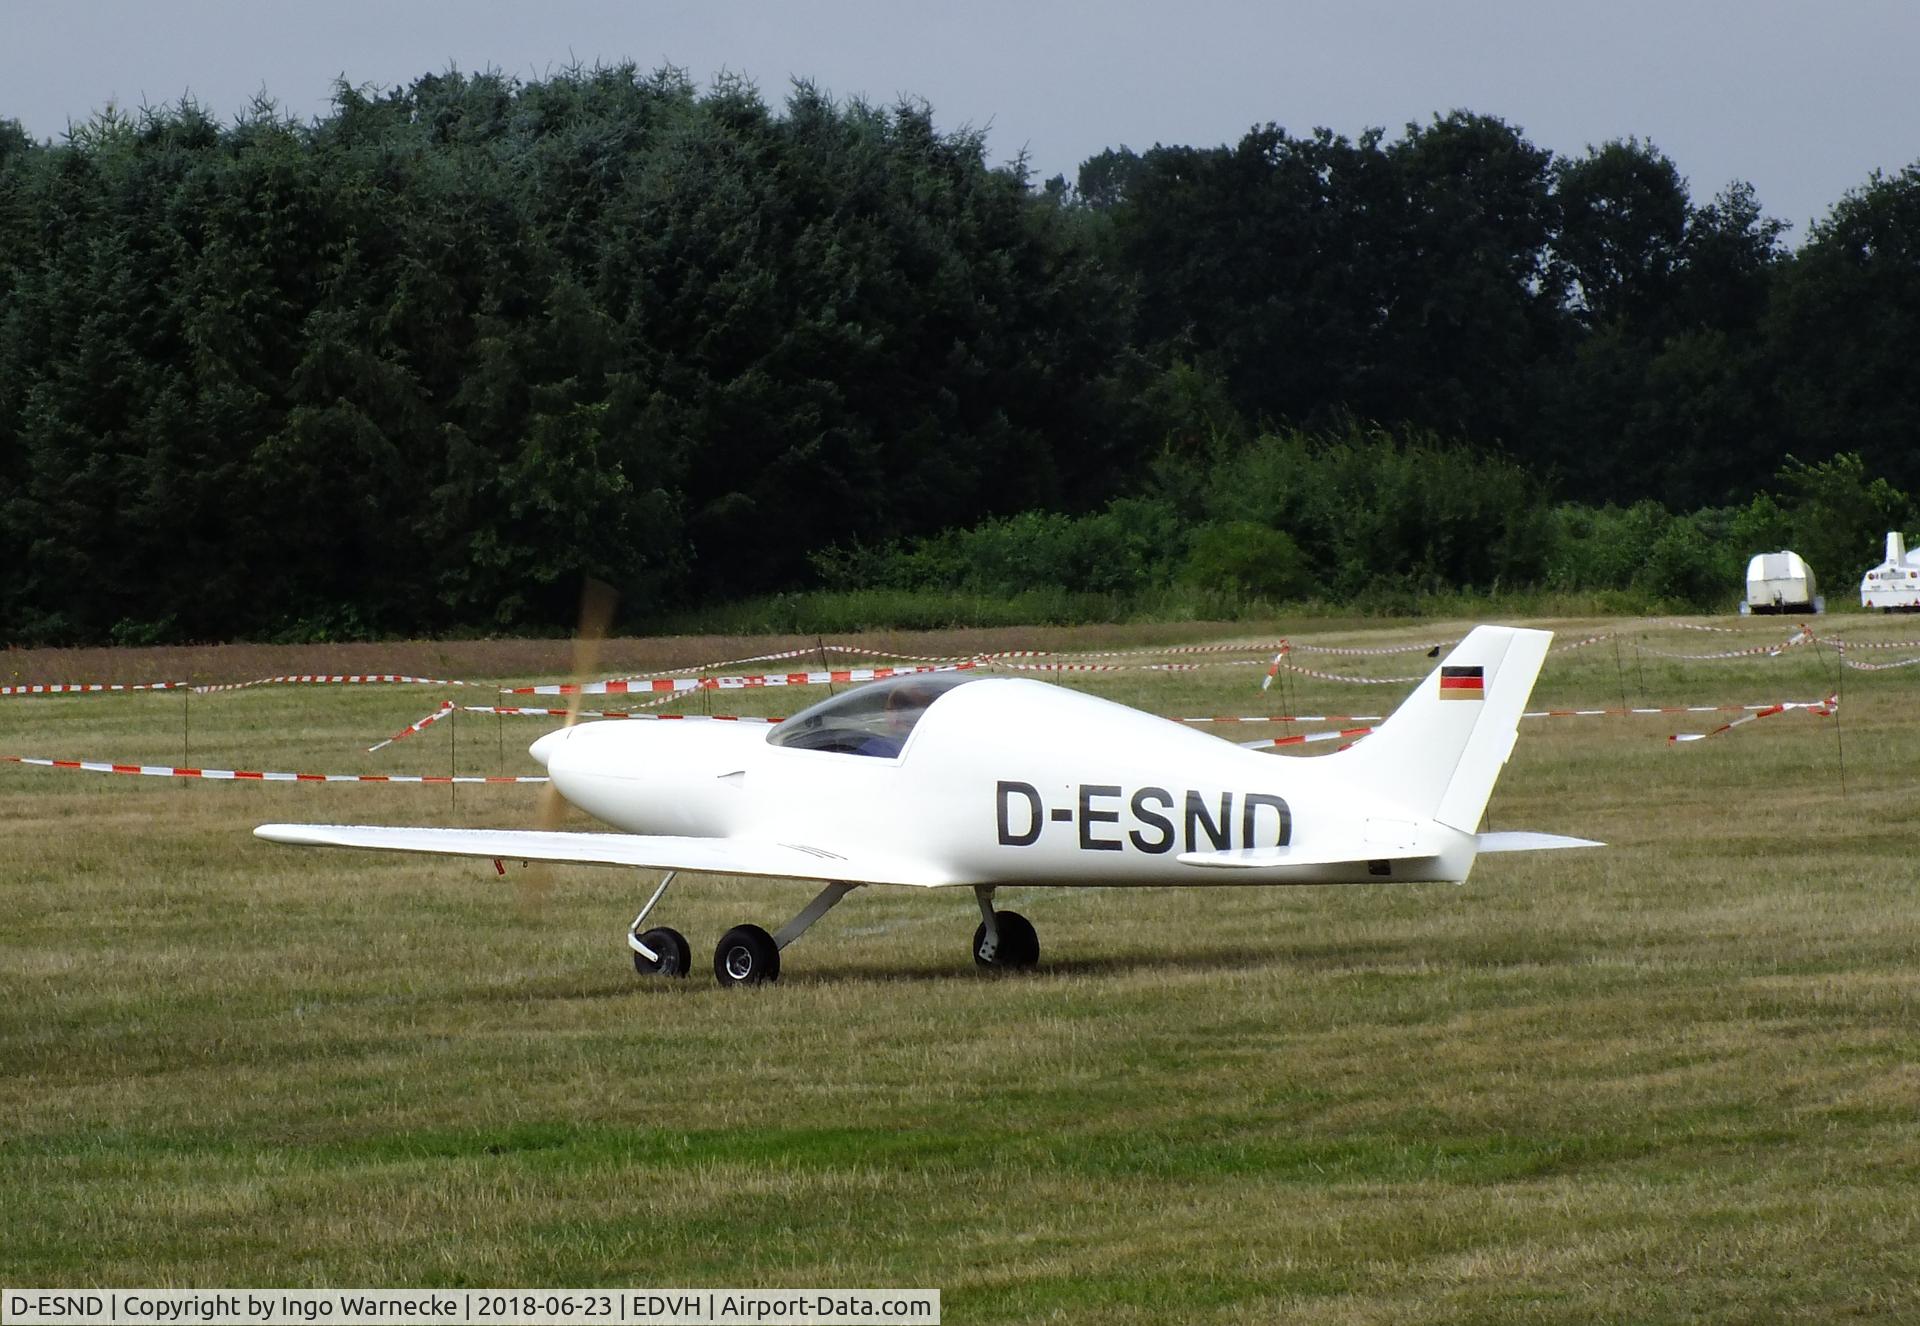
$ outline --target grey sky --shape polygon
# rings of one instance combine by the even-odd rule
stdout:
[[[343,0],[317,5],[228,0],[112,3],[0,0],[0,113],[49,138],[103,105],[169,102],[186,92],[228,117],[263,87],[303,119],[324,112],[332,79],[388,86],[452,66],[538,76],[574,60],[681,65],[703,84],[722,68],[748,75],[777,105],[791,76],[806,76],[838,96],[925,97],[942,126],[985,125],[996,161],[1026,149],[1039,176],[1066,173],[1104,146],[1232,142],[1253,123],[1271,120],[1298,132],[1321,124],[1350,136],[1374,124],[1397,136],[1405,122],[1457,107],[1503,116],[1539,146],[1570,155],[1617,136],[1650,139],[1673,158],[1703,202],[1734,178],[1752,181],[1767,212],[1793,223],[1792,240],[1875,168],[1894,172],[1920,158],[1920,119],[1914,115],[1913,58],[1920,49],[1920,8],[1905,0],[1616,0],[1615,4],[1528,0],[1309,3],[1305,0],[1070,3],[991,1],[933,6],[871,0],[612,4],[570,0],[467,3]]]

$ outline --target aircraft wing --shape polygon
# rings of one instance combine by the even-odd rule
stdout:
[[[511,860],[621,866],[703,873],[930,887],[960,882],[924,862],[854,859],[811,845],[734,839],[606,833],[301,824],[265,824],[255,829],[257,838],[290,845],[338,847]]]

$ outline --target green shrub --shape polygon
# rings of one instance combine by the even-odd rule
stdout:
[[[1634,585],[1656,598],[1680,606],[1704,608],[1728,608],[1740,593],[1741,573],[1733,564],[1727,545],[1710,540],[1697,516],[1672,519],[1653,542],[1646,560],[1634,578]]]
[[[1312,581],[1340,599],[1367,588],[1390,585],[1425,592],[1454,587],[1494,588],[1537,583],[1544,571],[1549,540],[1540,485],[1525,469],[1503,457],[1446,444],[1431,434],[1415,430],[1401,433],[1355,425],[1333,434],[1308,434],[1296,431],[1264,435],[1215,467],[1205,501],[1207,515],[1218,521],[1244,521],[1287,533],[1305,555]]]
[[[1179,575],[1182,582],[1202,590],[1235,598],[1295,599],[1311,593],[1312,577],[1305,556],[1290,534],[1248,521],[1228,521],[1202,525],[1191,536],[1188,555]]]
[[[1029,512],[879,550],[832,548],[811,558],[815,571],[831,589],[962,590],[983,594],[1012,595],[1036,589],[1057,589],[1073,594],[1132,594],[1166,583],[1186,541],[1172,507],[1155,500],[1123,497],[1101,512],[1078,517],[1046,512]]]

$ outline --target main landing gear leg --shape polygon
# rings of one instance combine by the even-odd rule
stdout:
[[[690,968],[690,948],[684,936],[674,928],[660,927],[641,933],[640,927],[671,884],[676,872],[668,871],[653,894],[630,925],[627,938],[636,971],[643,975],[662,975],[684,977]]]
[[[723,936],[716,947],[714,961],[715,978],[724,986],[769,983],[779,977],[781,951],[796,940],[858,885],[835,881],[829,884],[799,913],[772,935],[757,925],[747,924],[734,927]]]
[[[1039,946],[1036,930],[1027,919],[1015,912],[994,910],[992,903],[994,886],[976,885],[975,890],[983,920],[973,936],[973,953],[976,964],[981,967],[1005,969],[1030,968],[1038,964]]]

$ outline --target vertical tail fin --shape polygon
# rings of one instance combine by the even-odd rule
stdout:
[[[1333,757],[1344,775],[1411,811],[1466,833],[1475,833],[1495,782],[1515,740],[1517,725],[1552,638],[1552,632],[1482,625],[1474,629],[1375,731],[1351,750]]]

